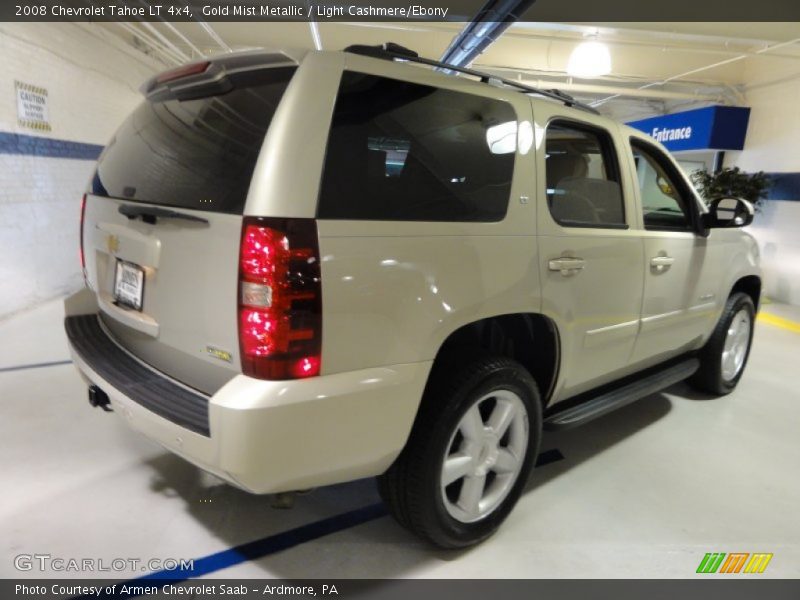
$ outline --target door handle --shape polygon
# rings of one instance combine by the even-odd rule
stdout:
[[[651,257],[650,265],[656,269],[660,271],[665,269],[669,267],[673,264],[675,260],[673,257],[665,256],[657,256],[652,258]]]
[[[585,259],[574,257],[562,257],[548,261],[548,267],[550,271],[559,271],[562,275],[567,276],[581,270],[585,267]]]

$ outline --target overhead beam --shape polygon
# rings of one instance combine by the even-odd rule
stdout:
[[[440,61],[460,67],[468,66],[495,41],[501,36],[503,32],[525,12],[537,0],[487,0],[486,4],[481,8],[475,16],[453,40],[442,56]]]

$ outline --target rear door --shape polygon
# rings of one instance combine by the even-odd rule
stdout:
[[[87,281],[97,294],[103,323],[120,344],[138,358],[191,387],[211,394],[240,370],[237,327],[237,276],[242,214],[255,165],[273,115],[295,69],[283,66],[227,76],[224,86],[217,81],[205,91],[202,84],[178,94],[162,93],[142,103],[120,128],[102,154],[86,200],[83,234]]]
[[[543,102],[534,105],[537,134],[538,184],[539,188],[538,237],[543,303],[543,312],[557,323],[561,340],[561,376],[556,393],[558,398],[563,399],[614,379],[627,369],[637,333],[643,286],[643,260],[640,239],[634,230],[635,216],[630,186],[623,174],[620,150],[615,135],[617,126],[600,117]]]

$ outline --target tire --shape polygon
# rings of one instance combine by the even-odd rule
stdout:
[[[728,299],[719,321],[709,339],[699,354],[700,366],[694,375],[689,379],[689,383],[698,390],[715,395],[726,395],[736,387],[744,371],[751,348],[755,318],[755,308],[752,298],[744,293],[734,293]]]
[[[378,478],[378,489],[389,510],[400,524],[419,536],[442,548],[462,548],[476,544],[493,534],[512,510],[527,482],[540,446],[542,426],[542,409],[540,396],[535,382],[526,369],[513,360],[499,357],[483,357],[461,364],[459,369],[439,368],[432,375],[406,446],[390,469]],[[447,457],[448,471],[450,483],[442,482]]]

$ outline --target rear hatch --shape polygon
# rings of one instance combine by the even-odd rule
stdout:
[[[103,324],[126,351],[190,387],[211,394],[241,370],[237,329],[238,259],[244,206],[254,168],[272,117],[296,68],[284,55],[262,54],[227,57],[225,62],[198,63],[152,79],[144,87],[147,98],[123,124],[102,153],[85,201],[82,239],[87,282],[97,295]]]

